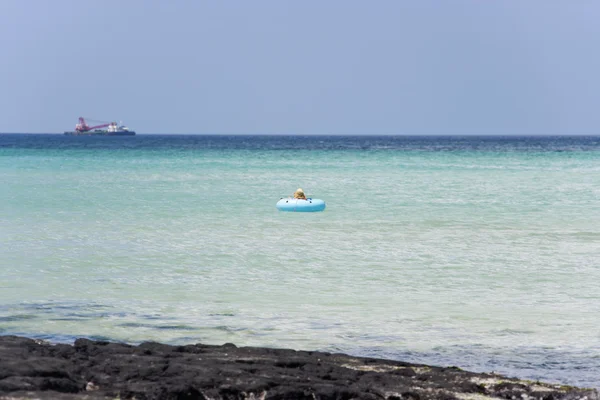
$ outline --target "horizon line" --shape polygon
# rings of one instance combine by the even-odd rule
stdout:
[[[267,136],[290,137],[305,137],[309,136],[320,137],[330,137],[334,136],[341,137],[366,137],[389,136],[399,137],[403,136],[407,137],[462,136],[489,137],[511,136],[518,137],[529,137],[533,136],[544,137],[577,136],[600,136],[600,133],[554,133],[550,134],[540,133],[460,133],[361,133],[346,134],[342,133],[155,133],[138,133],[134,136]],[[0,135],[64,135],[64,133],[50,132],[0,132]],[[102,135],[88,135],[91,136],[104,136]],[[86,137],[87,135],[78,135]]]

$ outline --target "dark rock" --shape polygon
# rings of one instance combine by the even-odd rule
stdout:
[[[600,400],[597,391],[506,378],[498,375],[470,373],[453,367],[445,368],[337,354],[276,349],[240,347],[228,343],[222,346],[195,345],[175,346],[149,342],[137,346],[78,338],[73,345],[57,345],[14,336],[0,336],[0,399],[131,399],[240,400],[296,399],[325,400],[378,399],[417,400],[437,399],[460,400],[508,399],[525,400]]]

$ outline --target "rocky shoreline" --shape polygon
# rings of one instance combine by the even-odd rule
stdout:
[[[600,396],[595,389],[583,389],[514,379],[492,374],[471,373],[454,367],[446,368],[369,358],[352,357],[344,354],[249,347],[237,347],[232,344],[216,346],[198,344],[194,345],[174,346],[150,342],[135,346],[118,343],[77,339],[73,345],[57,344],[15,336],[0,336],[0,399],[249,399],[386,399],[393,400],[406,399],[483,400],[487,399],[542,400],[572,399],[599,400]]]

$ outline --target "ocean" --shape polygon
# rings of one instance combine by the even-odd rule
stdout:
[[[0,139],[0,335],[19,335],[71,344],[78,337],[135,343],[154,341],[172,344],[196,343],[320,350],[438,365],[587,387],[600,388],[600,137],[360,136],[254,136],[140,135],[133,137],[80,137],[1,134]],[[328,208],[322,213],[279,213],[274,204],[300,187],[310,196],[325,200]]]

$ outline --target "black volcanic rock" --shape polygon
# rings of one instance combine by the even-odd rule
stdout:
[[[487,399],[544,400],[573,399],[600,400],[597,391],[511,379],[497,375],[471,373],[455,368],[433,367],[408,363],[319,352],[243,347],[239,348],[232,344],[220,346],[198,345],[173,346],[150,342],[135,346],[117,343],[77,339],[73,345],[53,344],[15,336],[0,336],[0,399],[255,399],[344,399],[409,399],[482,400]]]

